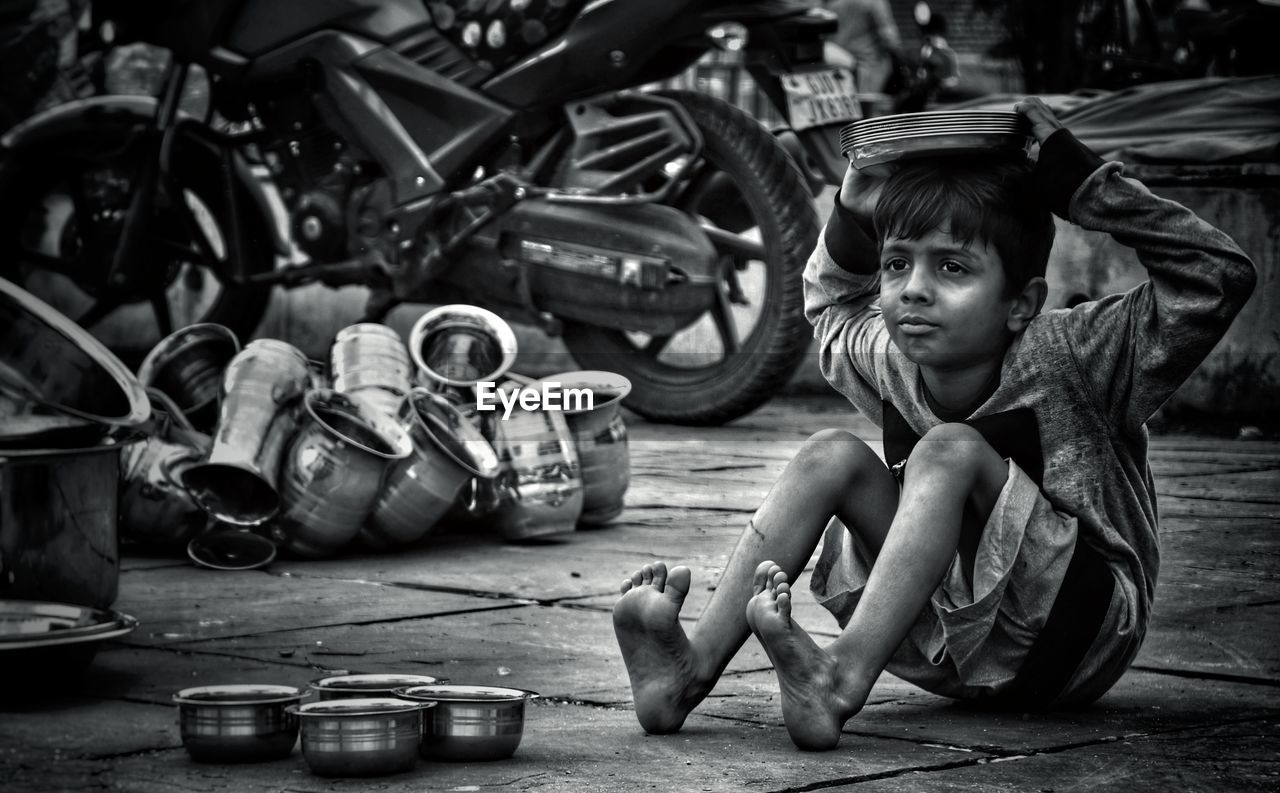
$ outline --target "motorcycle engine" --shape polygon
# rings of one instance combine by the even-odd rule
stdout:
[[[267,129],[289,131],[262,144],[263,158],[288,208],[292,242],[314,262],[333,262],[360,255],[377,236],[358,233],[369,197],[378,191],[371,189],[378,181],[369,177],[376,172],[341,136],[321,123],[308,102],[283,97],[262,102],[259,107]]]

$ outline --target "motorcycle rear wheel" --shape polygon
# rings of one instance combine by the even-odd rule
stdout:
[[[570,322],[564,324],[564,342],[583,368],[612,370],[631,379],[633,389],[624,405],[649,420],[686,425],[719,425],[751,412],[776,394],[794,374],[813,334],[804,316],[801,273],[817,239],[820,226],[803,176],[782,145],[752,117],[721,100],[690,91],[667,91],[662,94],[680,102],[688,110],[704,137],[703,162],[672,203],[719,230],[713,239],[725,263],[717,303],[703,317],[673,337],[653,337]],[[748,306],[732,302],[735,291],[751,302]]]
[[[141,251],[147,258],[139,287],[124,293],[112,290],[106,282],[111,257],[120,238],[121,218],[133,193],[142,158],[156,156],[154,148],[111,139],[122,131],[107,129],[69,135],[9,152],[0,162],[0,275],[44,300],[98,337],[128,364],[135,367],[148,350],[170,331],[201,321],[223,324],[245,341],[252,335],[266,310],[271,294],[270,286],[234,284],[225,279],[230,228],[229,208],[213,157],[192,156],[183,162],[181,208],[168,194],[159,194]],[[246,245],[247,272],[260,272],[274,267],[274,252],[269,244]],[[268,239],[251,224],[250,239]],[[205,236],[203,247],[195,238],[196,232]],[[248,206],[248,197],[241,195],[239,206]]]

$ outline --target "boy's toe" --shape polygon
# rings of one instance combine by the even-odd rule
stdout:
[[[664,591],[668,574],[667,568],[664,563],[659,562],[654,564],[653,569],[653,586],[659,591]]]

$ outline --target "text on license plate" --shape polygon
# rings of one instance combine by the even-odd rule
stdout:
[[[791,127],[797,131],[821,125],[854,121],[862,117],[853,76],[849,70],[841,67],[807,72],[782,74],[780,79],[788,100]]]

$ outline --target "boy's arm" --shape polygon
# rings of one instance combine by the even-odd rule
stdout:
[[[879,254],[877,246],[857,216],[847,208],[837,193],[832,213],[805,268],[803,282],[806,317],[814,327],[818,344],[820,368],[825,378],[867,415],[879,421],[881,369],[889,351],[889,337],[881,320],[878,302],[879,280]]]
[[[1118,242],[1135,250],[1150,279],[1127,292],[1079,306],[1064,318],[1067,341],[1102,410],[1119,426],[1133,434],[1186,379],[1213,349],[1250,295],[1257,279],[1253,263],[1229,237],[1176,202],[1155,196],[1138,181],[1123,177],[1121,163],[1104,163],[1065,130],[1058,130],[1043,142],[1036,172],[1055,213],[1085,228],[1108,233]]]

